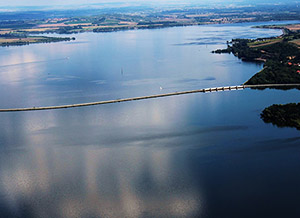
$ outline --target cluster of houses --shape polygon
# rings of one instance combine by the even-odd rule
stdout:
[[[290,66],[295,66],[300,67],[300,63],[296,63],[288,62],[287,64]],[[293,60],[297,57],[295,56],[289,56],[288,58],[289,60]],[[297,73],[300,74],[300,68],[298,71],[297,69]]]

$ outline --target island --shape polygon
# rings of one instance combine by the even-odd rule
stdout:
[[[297,103],[289,103],[291,104],[281,105],[273,105],[263,110],[264,111],[261,113],[261,117],[265,123],[271,123],[279,127],[290,127],[297,128],[297,130],[300,130],[300,103],[296,104]]]

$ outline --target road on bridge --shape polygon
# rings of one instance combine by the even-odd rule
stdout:
[[[65,109],[69,108],[82,107],[100,105],[118,103],[123,102],[136,101],[150,99],[166,97],[173,96],[191,94],[195,93],[199,93],[216,92],[225,91],[242,90],[246,88],[262,88],[287,87],[296,87],[300,86],[300,84],[265,84],[263,85],[248,85],[230,86],[222,87],[208,88],[196,90],[177,92],[162,94],[153,95],[138,97],[120,99],[103,101],[84,103],[67,105],[53,106],[36,107],[22,108],[16,108],[0,109],[0,112],[10,112],[31,111],[46,110]]]

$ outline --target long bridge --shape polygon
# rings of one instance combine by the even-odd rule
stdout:
[[[190,94],[197,93],[219,92],[223,91],[227,91],[242,90],[248,88],[272,88],[279,87],[284,88],[299,87],[300,85],[300,84],[264,84],[262,85],[247,85],[229,86],[221,87],[209,88],[187,91],[176,92],[161,94],[152,95],[139,97],[126,98],[122,99],[110,100],[94,102],[83,103],[66,105],[52,106],[35,107],[21,108],[14,108],[0,109],[0,112],[12,112],[29,111],[48,110],[63,109],[81,107],[100,105],[118,103],[124,102],[135,101],[150,99],[166,97],[173,96]]]

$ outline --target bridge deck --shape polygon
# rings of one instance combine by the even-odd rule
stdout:
[[[215,92],[224,91],[242,90],[246,88],[260,88],[281,87],[295,87],[300,86],[300,84],[267,84],[265,85],[248,85],[230,86],[222,87],[208,88],[196,90],[177,92],[162,94],[153,95],[138,97],[129,98],[112,100],[94,102],[75,104],[68,105],[52,106],[38,107],[20,108],[16,108],[0,109],[0,112],[10,112],[27,111],[48,110],[62,109],[80,107],[108,104],[109,104],[132,101],[137,101],[141,100],[159,98],[179,95],[183,95],[197,93]]]

